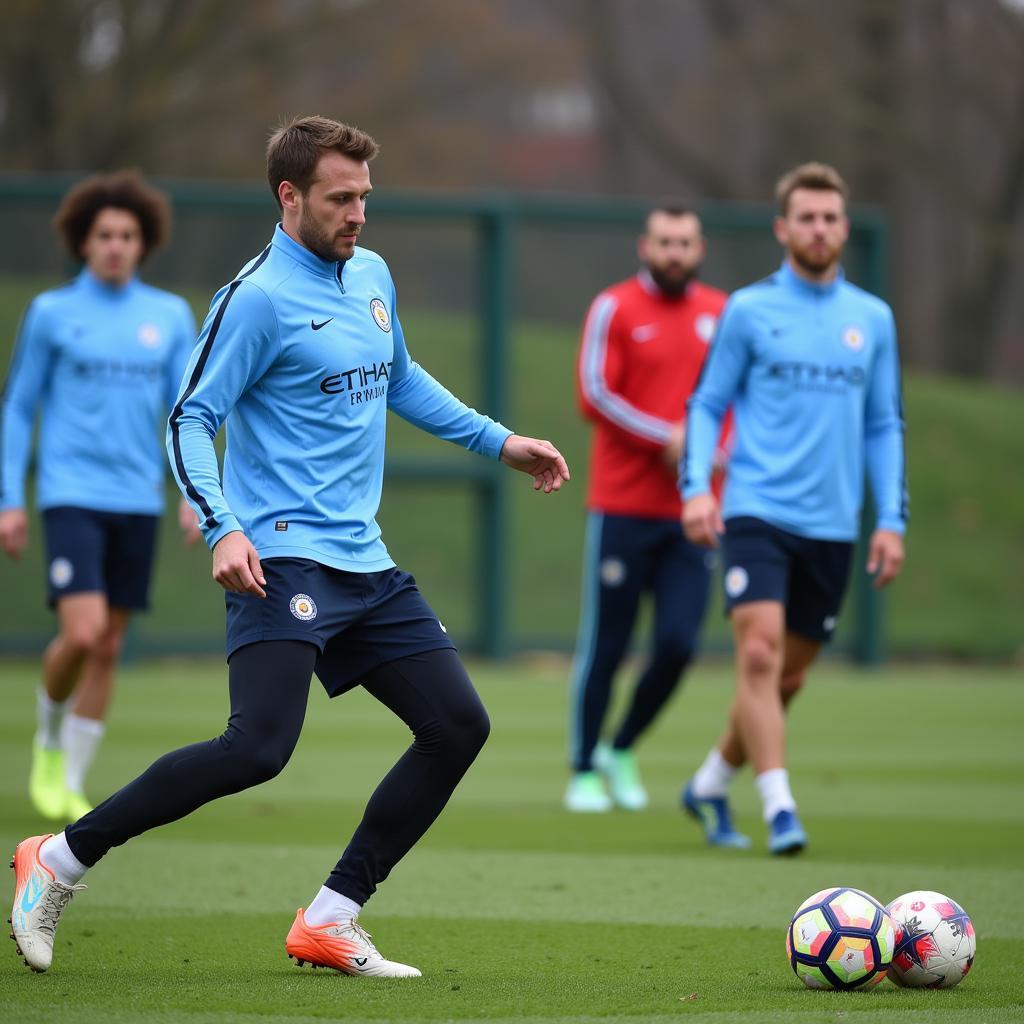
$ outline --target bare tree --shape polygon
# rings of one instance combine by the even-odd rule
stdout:
[[[1024,11],[1001,0],[854,0],[841,5],[802,0],[779,0],[767,6],[752,0],[704,0],[699,4],[628,3],[624,0],[581,0],[578,13],[595,87],[604,104],[608,147],[625,163],[645,158],[705,198],[765,198],[776,174],[796,162],[817,157],[837,164],[850,179],[856,200],[883,208],[893,224],[894,297],[901,310],[907,348],[920,364],[971,374],[991,373],[996,350],[1007,325],[1009,302],[1020,288],[1021,208],[1024,203]],[[636,170],[618,178],[637,181]]]
[[[716,159],[712,153],[703,152],[694,138],[680,130],[671,110],[657,101],[636,77],[628,46],[622,45],[628,34],[629,20],[622,5],[612,0],[591,0],[583,5],[581,23],[590,58],[590,72],[602,97],[614,113],[617,127],[626,138],[641,146],[668,171],[680,177],[701,194],[711,199],[729,199],[738,194],[727,165]],[[724,33],[730,32],[732,22],[724,13],[726,4],[715,20],[715,30]]]

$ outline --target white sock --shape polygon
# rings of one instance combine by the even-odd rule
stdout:
[[[85,777],[93,761],[100,742],[105,731],[105,724],[101,721],[80,716],[73,713],[65,717],[62,733],[62,742],[65,754],[65,781],[68,791],[74,793],[83,793]]]
[[[56,880],[66,885],[76,885],[88,870],[87,866],[81,863],[70,850],[63,832],[44,841],[39,850],[39,857],[42,863],[54,873]]]
[[[61,732],[68,701],[56,702],[49,697],[44,687],[40,686],[37,693],[37,730],[35,738],[36,744],[46,749],[55,750],[61,749]]]
[[[724,797],[727,793],[728,787],[736,773],[738,769],[723,758],[720,752],[716,746],[710,750],[707,756],[693,778],[693,794],[700,799],[706,799],[714,797]]]
[[[316,927],[348,920],[357,917],[363,905],[322,885],[322,887],[304,914],[305,922],[311,926]]]
[[[796,811],[796,804],[789,787],[788,772],[783,767],[766,771],[758,775],[755,781],[762,800],[764,811],[764,820],[769,823],[780,810]]]

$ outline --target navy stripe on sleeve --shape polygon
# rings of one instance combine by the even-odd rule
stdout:
[[[183,410],[183,404],[194,392],[200,380],[228,304],[243,279],[257,270],[268,257],[271,248],[269,244],[249,270],[232,282],[215,316],[202,351],[197,361],[188,384],[175,406],[170,417],[169,424],[171,429],[175,464],[181,481],[184,485],[187,494],[200,509],[203,514],[207,528],[215,528],[218,524],[209,504],[189,478],[185,466],[180,446],[179,423]]]
[[[901,468],[900,517],[905,525],[909,520],[909,492],[906,453],[906,425],[901,384],[900,384],[897,398],[899,419],[901,435]]]

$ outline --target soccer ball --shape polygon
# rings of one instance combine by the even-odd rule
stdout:
[[[889,915],[879,902],[863,891],[847,887],[835,887],[819,891],[803,902],[794,914],[786,938],[787,953],[793,970],[804,984],[813,989],[851,989],[872,987],[883,979],[891,963],[897,940],[897,929]]]
[[[976,938],[971,920],[961,906],[944,895],[931,891],[914,891],[901,896],[891,902],[886,909],[900,930],[890,974],[896,984],[909,987],[948,988],[957,985],[966,975],[972,966],[976,951]]]

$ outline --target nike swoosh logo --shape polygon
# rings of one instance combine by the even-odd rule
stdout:
[[[21,901],[21,909],[25,914],[29,914],[38,903],[42,896],[45,888],[43,884],[34,877],[31,877],[28,882]]]
[[[321,329],[331,322],[332,322],[333,318],[328,318],[328,319],[319,324],[312,320],[311,321],[311,326],[312,330],[317,331]]]

